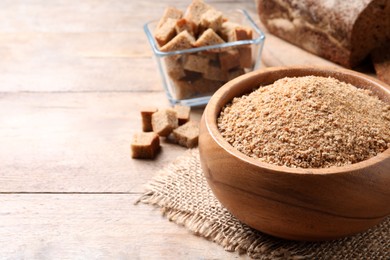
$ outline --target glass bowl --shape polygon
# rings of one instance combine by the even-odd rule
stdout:
[[[165,52],[160,51],[153,34],[159,20],[149,22],[144,25],[144,29],[156,60],[163,84],[167,97],[171,104],[178,104],[190,106],[199,106],[207,104],[210,98],[214,92],[227,82],[236,77],[259,68],[260,64],[260,58],[265,38],[264,34],[245,10],[239,9],[223,15],[230,21],[252,29],[252,40],[243,40],[214,45],[200,47],[175,51]]]

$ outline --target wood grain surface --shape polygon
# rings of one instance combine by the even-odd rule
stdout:
[[[0,233],[0,259],[7,259],[236,259],[237,255],[225,251],[217,245],[202,238],[192,235],[186,229],[179,227],[163,218],[157,210],[145,205],[134,206],[133,202],[138,198],[139,194],[7,194],[0,197]]]
[[[144,23],[159,18],[166,6],[176,6],[183,9],[190,1],[168,0],[153,1],[97,0],[15,0],[2,0],[0,4],[0,184],[0,259],[235,259],[238,255],[225,252],[221,247],[196,236],[162,218],[157,210],[152,207],[140,205],[134,207],[133,203],[143,190],[143,185],[162,167],[184,152],[184,148],[163,142],[163,149],[156,161],[142,161],[129,159],[129,145],[133,133],[140,130],[139,107],[146,105],[168,106],[159,75],[142,27]],[[289,46],[268,35],[263,55],[268,66],[304,63],[313,57],[297,50],[300,57],[285,56]],[[254,1],[246,0],[209,0],[208,2],[223,11],[239,8],[245,8],[259,24]],[[192,112],[192,118],[199,119],[202,109]],[[313,63],[324,64],[323,59],[316,59]]]

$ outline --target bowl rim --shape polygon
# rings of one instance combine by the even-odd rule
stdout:
[[[358,72],[343,68],[324,66],[285,66],[281,67],[273,67],[260,69],[247,73],[228,82],[214,93],[204,111],[204,120],[206,129],[215,142],[228,153],[242,161],[256,167],[260,167],[274,172],[278,172],[288,174],[332,174],[349,173],[352,171],[360,171],[366,168],[371,167],[385,160],[390,160],[390,148],[366,160],[353,164],[342,166],[334,166],[327,168],[295,168],[276,165],[260,161],[245,154],[239,151],[225,140],[222,136],[217,125],[217,118],[220,112],[220,108],[232,100],[230,100],[220,105],[220,99],[225,96],[235,87],[237,83],[250,80],[257,77],[261,74],[270,73],[278,73],[290,71],[303,71],[309,75],[316,72],[326,72],[330,74],[329,76],[342,74],[351,76],[362,80],[375,88],[379,88],[387,94],[389,98],[388,102],[390,105],[390,86],[385,83],[374,78]]]
[[[162,57],[182,54],[195,53],[193,52],[206,51],[212,49],[216,49],[223,48],[232,47],[250,44],[262,44],[265,40],[265,36],[264,32],[260,29],[246,10],[242,9],[235,9],[227,14],[228,18],[230,13],[239,13],[245,17],[248,21],[251,27],[259,36],[249,40],[243,40],[207,46],[193,48],[173,51],[165,52],[160,51],[157,43],[153,35],[153,33],[150,27],[159,21],[157,20],[150,21],[144,24],[143,28],[153,52],[155,56]]]

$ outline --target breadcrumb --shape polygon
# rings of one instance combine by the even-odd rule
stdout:
[[[270,85],[262,87],[247,95],[235,98],[222,109],[217,121],[219,129],[222,135],[230,144],[241,152],[253,158],[257,158],[261,161],[282,166],[308,168],[325,168],[335,166],[343,166],[366,160],[390,148],[390,106],[382,101],[369,90],[362,89],[330,77],[305,76],[307,77],[283,78]]]

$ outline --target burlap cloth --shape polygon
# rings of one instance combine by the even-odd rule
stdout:
[[[160,207],[164,215],[170,220],[185,227],[197,235],[204,237],[221,245],[228,251],[237,251],[241,254],[246,254],[253,258],[264,259],[390,259],[390,216],[381,224],[365,232],[354,236],[327,242],[297,242],[284,240],[269,236],[253,229],[240,222],[225,209],[217,200],[209,188],[201,170],[198,150],[194,148],[159,172],[147,186],[147,190],[137,202],[146,203]]]

